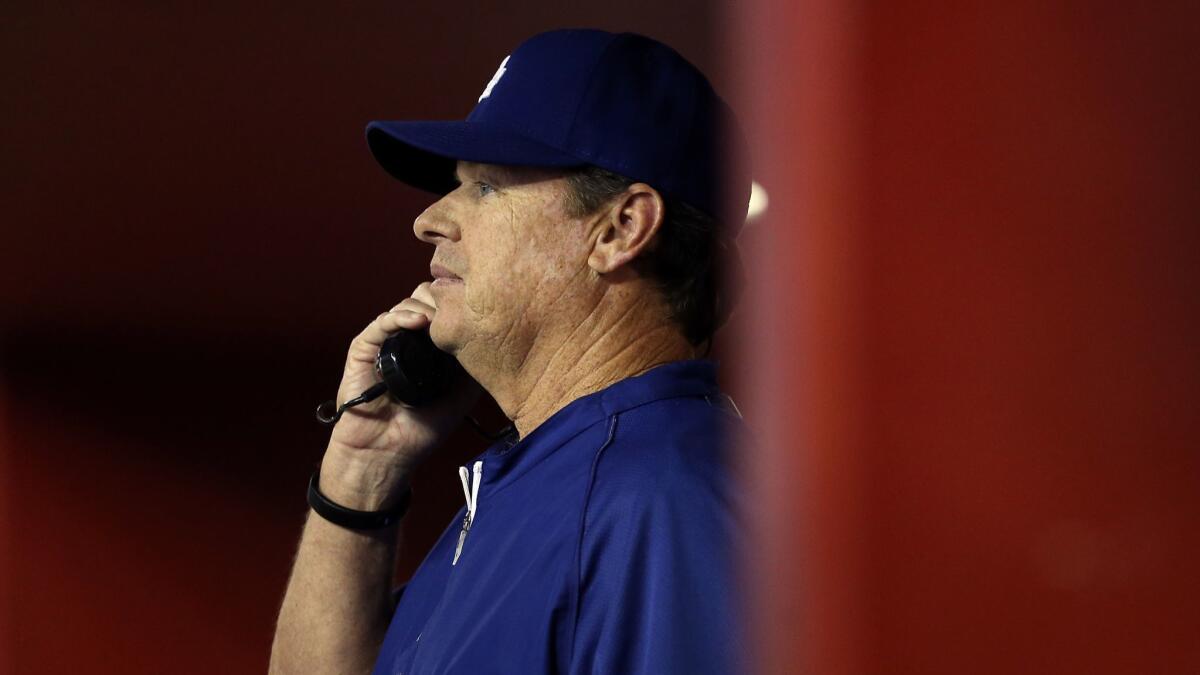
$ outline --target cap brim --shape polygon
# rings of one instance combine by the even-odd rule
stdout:
[[[456,188],[455,167],[457,160],[493,164],[548,167],[569,167],[585,165],[585,161],[506,129],[465,121],[375,121],[368,124],[366,131],[367,144],[378,163],[392,176],[412,186],[438,194],[444,194]]]

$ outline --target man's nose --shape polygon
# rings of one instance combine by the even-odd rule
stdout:
[[[435,245],[445,240],[457,241],[459,237],[459,230],[457,224],[446,203],[446,197],[444,197],[431,205],[415,219],[413,227],[415,236],[420,240]]]

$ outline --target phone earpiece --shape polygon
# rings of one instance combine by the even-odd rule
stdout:
[[[427,331],[416,331],[402,330],[384,340],[376,360],[376,373],[387,387],[388,391],[395,400],[414,407],[425,405],[445,393],[454,379],[460,366],[453,356],[436,348]]]

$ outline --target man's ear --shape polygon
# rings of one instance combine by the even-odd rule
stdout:
[[[603,274],[612,272],[630,263],[652,247],[654,239],[662,224],[665,213],[664,201],[657,191],[643,183],[635,183],[617,198],[596,224],[596,232],[592,251],[588,259],[589,266],[598,273]]]

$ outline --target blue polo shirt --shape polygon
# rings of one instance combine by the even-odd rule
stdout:
[[[377,675],[589,673],[642,674],[741,672],[743,646],[734,563],[741,529],[728,440],[740,430],[741,420],[717,386],[712,361],[681,361],[664,365],[567,404],[520,442],[502,441],[483,452],[476,511],[456,563],[454,559],[466,510],[461,510],[403,589],[374,671]]]

